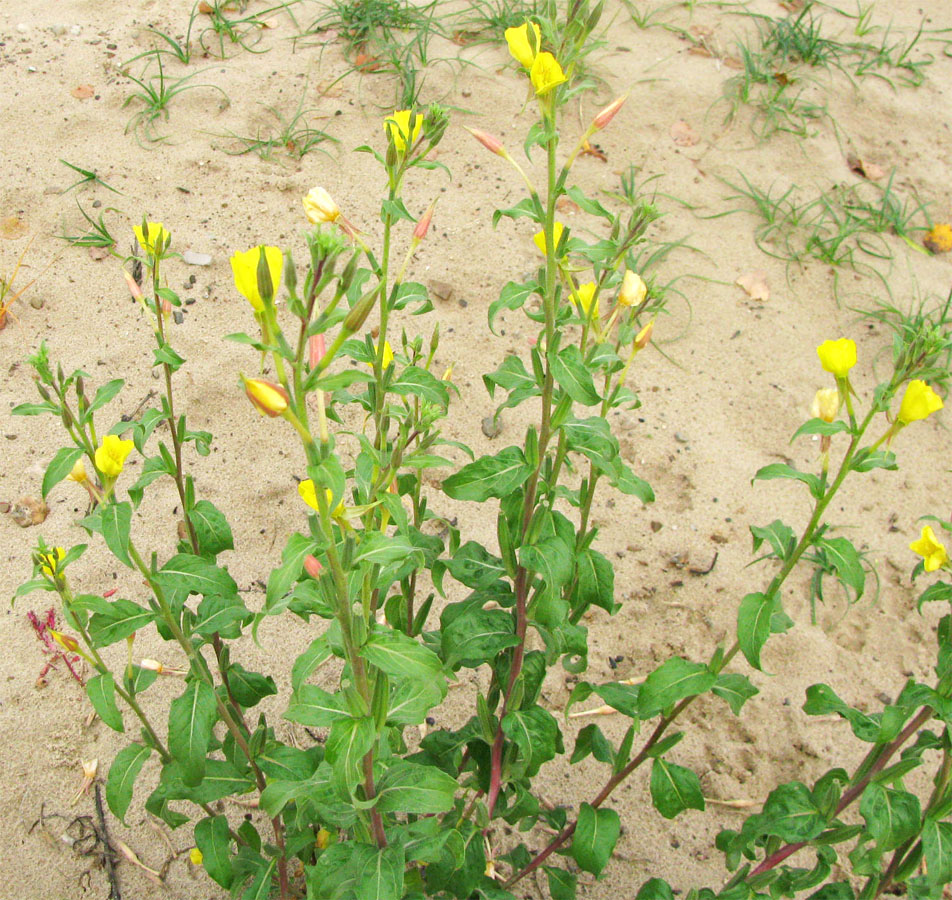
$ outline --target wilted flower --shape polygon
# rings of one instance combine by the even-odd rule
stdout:
[[[924,526],[921,531],[920,539],[910,544],[908,548],[922,557],[925,571],[932,572],[946,564],[949,558],[946,548],[936,537],[931,526]]]
[[[653,330],[655,320],[653,319],[641,329],[636,336],[634,343],[634,347],[636,351],[643,350],[650,342]]]
[[[592,123],[592,128],[596,130],[601,130],[608,126],[608,125],[624,104],[628,95],[623,95],[612,102],[598,113]]]
[[[94,458],[96,467],[105,478],[115,479],[121,472],[126,458],[133,448],[134,444],[132,440],[122,440],[117,435],[109,434],[104,437],[101,445],[95,452]]]
[[[138,225],[133,227],[134,234],[139,244],[145,252],[155,255],[158,247],[160,252],[168,248],[171,240],[171,235],[160,222],[146,222],[145,227]]]
[[[840,397],[839,392],[836,388],[818,389],[811,405],[811,415],[824,421],[830,423],[835,419],[838,413],[840,404]]]
[[[74,463],[67,478],[68,479],[81,484],[86,482],[88,478],[82,457]]]
[[[551,53],[543,52],[538,54],[532,64],[530,72],[530,79],[535,90],[536,95],[541,97],[550,93],[553,89],[567,80],[559,63]]]
[[[620,291],[618,297],[618,302],[621,306],[630,307],[640,305],[644,300],[647,294],[647,286],[639,274],[631,270],[627,270],[624,276]]]
[[[327,190],[322,187],[314,187],[302,198],[306,217],[311,224],[328,224],[336,222],[341,214],[340,209]]]
[[[544,230],[535,234],[533,240],[537,247],[544,256],[547,252],[545,234]],[[561,222],[557,221],[553,223],[553,234],[554,242],[557,248],[560,242],[564,227]]]
[[[384,120],[385,131],[397,150],[402,152],[406,149],[408,144],[413,144],[419,135],[423,122],[423,116],[413,110],[401,110],[393,113]],[[411,119],[413,123],[411,134]]]
[[[521,25],[505,29],[505,38],[512,56],[526,69],[531,68],[541,46],[541,33],[539,25],[533,22],[527,21]]]
[[[842,339],[825,341],[816,349],[823,369],[838,378],[845,377],[850,369],[855,365],[857,360],[855,343],[850,338],[840,338]]]
[[[897,419],[903,425],[926,418],[933,413],[943,408],[943,401],[925,381],[916,379],[909,382],[903,397]]]
[[[88,793],[88,790],[95,780],[98,770],[98,759],[92,759],[90,760],[82,760],[81,763],[83,771],[83,780],[77,793],[73,798],[70,805],[74,805],[83,794]]]
[[[263,252],[270,278],[270,296],[266,299],[272,299],[276,294],[280,285],[283,265],[283,255],[279,248],[271,246],[259,246],[243,252],[237,252],[230,259],[236,288],[249,302],[256,312],[261,312],[264,308],[265,299],[261,294],[258,276],[259,261]]]

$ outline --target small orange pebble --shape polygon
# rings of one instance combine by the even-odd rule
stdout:
[[[923,238],[923,243],[926,248],[933,253],[938,253],[947,252],[952,249],[952,225],[945,223],[936,224]]]

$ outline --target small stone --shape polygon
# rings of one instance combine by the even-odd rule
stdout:
[[[208,254],[196,252],[187,249],[182,256],[184,262],[189,265],[208,266],[212,264],[212,256]]]
[[[69,33],[73,36],[79,36],[82,32],[82,25],[75,24],[69,27]]]
[[[113,43],[107,43],[106,45],[106,49],[111,50],[113,51],[117,49],[117,44]]]
[[[37,72],[37,67],[32,65],[27,67],[27,72],[32,74]]]
[[[674,436],[676,441],[679,443],[685,444],[688,443],[688,437],[681,432],[675,432]]]
[[[660,531],[663,527],[663,523],[659,521],[655,520],[650,522],[650,527],[652,531],[656,533]]]
[[[21,34],[25,34],[29,32],[30,29],[28,24],[24,23],[19,23],[16,27],[17,32]]]
[[[493,439],[501,433],[502,429],[502,422],[494,417],[489,416],[482,419],[481,428],[484,435],[489,439]]]
[[[40,297],[35,296],[30,298],[30,306],[34,309],[42,309],[45,303],[45,301]]]
[[[46,519],[49,509],[46,503],[41,499],[25,496],[18,499],[11,509],[10,515],[19,526],[24,528],[40,524]]]
[[[52,34],[56,36],[61,36],[67,33],[68,26],[64,24],[53,24],[49,29]]]
[[[4,438],[8,440],[16,440],[18,436],[14,433],[5,433]]]
[[[0,513],[5,514],[10,511],[11,505],[8,501],[0,501]]]
[[[451,301],[454,297],[454,288],[450,283],[435,280],[428,283],[429,289],[432,295],[438,300],[445,302]]]
[[[184,303],[187,307],[192,305],[196,302],[195,298],[185,298]]]
[[[181,325],[184,321],[184,312],[180,309],[173,311],[173,317],[175,324]]]
[[[93,201],[92,206],[92,207],[97,209],[101,207],[102,206],[102,202],[98,199]]]

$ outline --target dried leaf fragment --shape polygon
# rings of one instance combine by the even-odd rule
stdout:
[[[878,165],[867,160],[861,158],[855,154],[850,154],[846,157],[848,166],[852,172],[870,180],[879,180],[885,176],[885,170]]]
[[[24,528],[40,524],[45,520],[49,512],[49,506],[41,499],[29,496],[25,496],[16,501],[10,512],[11,517],[20,527]]]
[[[682,120],[678,120],[671,126],[670,133],[673,141],[677,146],[684,147],[694,146],[700,139],[698,135],[686,121]]]
[[[87,100],[95,96],[95,90],[93,86],[89,84],[81,84],[71,89],[71,95],[75,98],[81,100]]]
[[[753,300],[764,301],[769,300],[770,294],[766,272],[762,270],[756,270],[739,277],[735,283],[741,287]]]
[[[24,235],[27,230],[26,226],[20,218],[14,214],[3,218],[0,222],[0,237],[7,239],[16,239]]]
[[[924,236],[923,241],[924,246],[933,253],[940,253],[947,252],[952,249],[952,225],[945,223],[941,223],[933,226],[933,228]]]

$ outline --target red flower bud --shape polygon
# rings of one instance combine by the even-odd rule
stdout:
[[[304,558],[304,567],[306,572],[313,578],[318,578],[322,572],[323,566],[314,556],[309,554]]]

